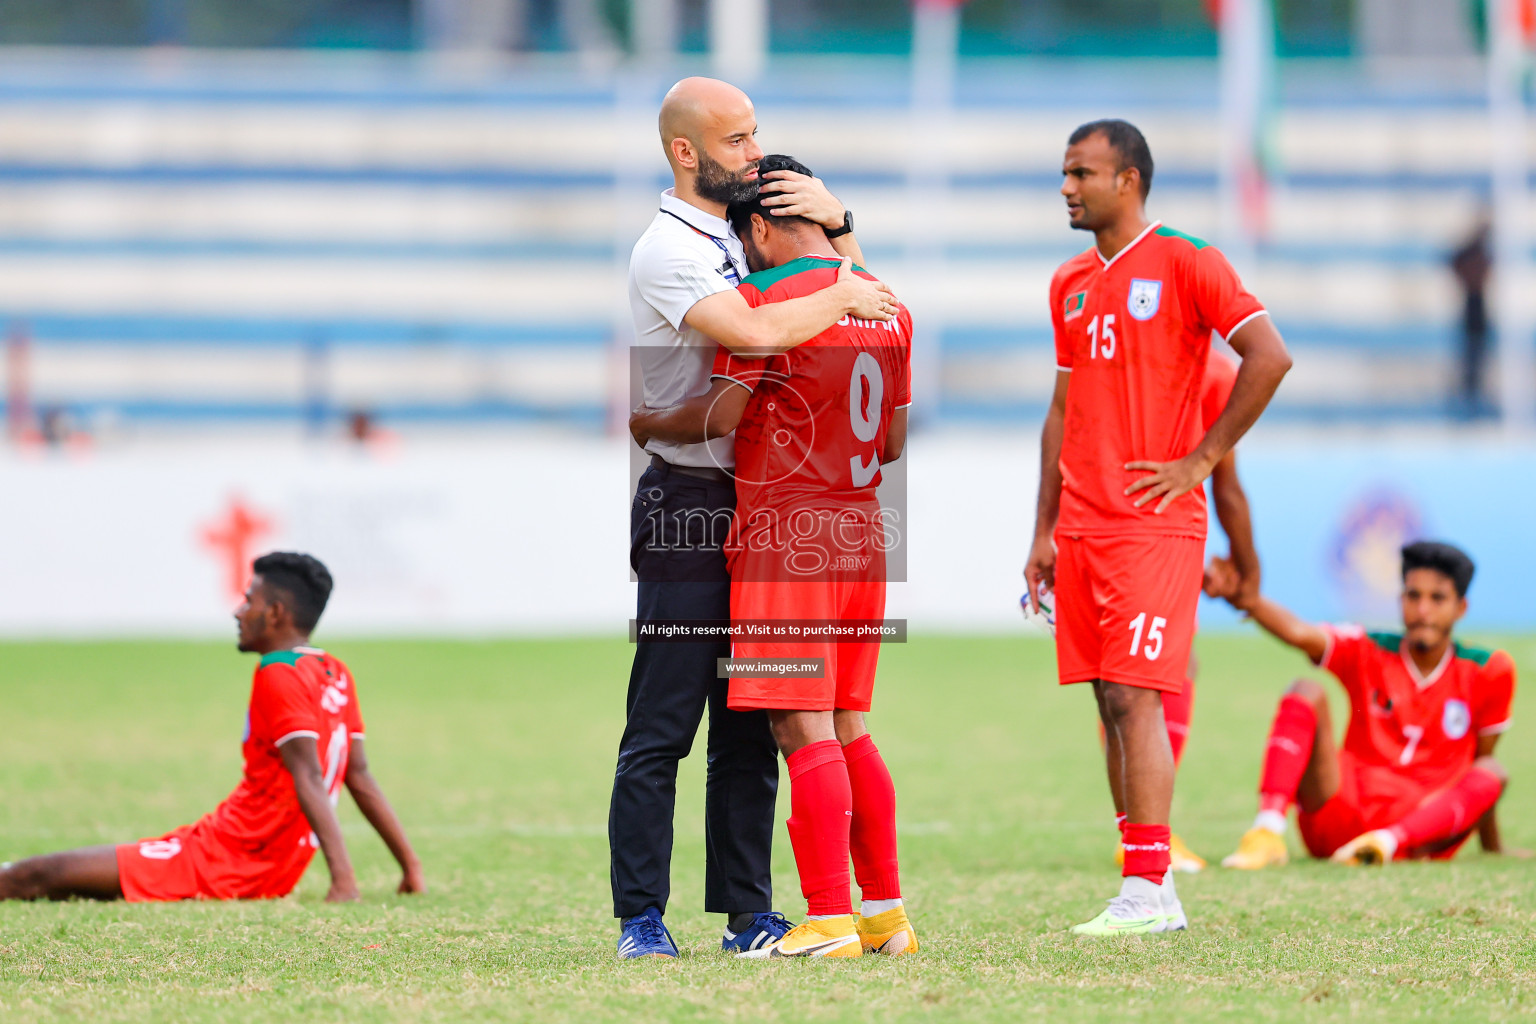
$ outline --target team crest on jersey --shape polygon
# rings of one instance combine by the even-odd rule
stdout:
[[[1442,716],[1442,730],[1446,737],[1452,740],[1458,740],[1464,737],[1470,728],[1471,720],[1469,707],[1465,702],[1459,699],[1448,699],[1444,706]]]
[[[1063,315],[1064,321],[1071,321],[1083,315],[1086,303],[1086,290],[1067,297],[1064,302]]]
[[[1132,318],[1142,321],[1148,320],[1159,311],[1162,281],[1140,279],[1132,279],[1128,299],[1128,312]]]

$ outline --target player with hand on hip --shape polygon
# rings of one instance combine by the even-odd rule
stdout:
[[[1227,453],[1217,465],[1210,478],[1211,498],[1219,521],[1229,541],[1229,555],[1223,560],[1232,585],[1244,594],[1257,595],[1262,575],[1252,531],[1251,508],[1237,472],[1235,449]],[[1192,720],[1199,658],[1191,652],[1183,689],[1179,692],[1163,691],[1163,710],[1176,773],[1186,746]],[[1213,346],[1209,354],[1201,388],[1201,428],[1208,431],[1227,404],[1236,380],[1236,366]],[[1101,723],[1100,730],[1106,755],[1118,829],[1127,821],[1123,794],[1115,782],[1122,777],[1118,744],[1112,744]],[[1204,869],[1207,863],[1187,846],[1175,832],[1170,835],[1170,865],[1175,872],[1196,873]],[[1117,844],[1116,864],[1123,864],[1125,852],[1123,845]]]
[[[1041,440],[1041,482],[1034,540],[1024,574],[1033,596],[1044,583],[1055,592],[1058,672],[1061,684],[1092,683],[1107,740],[1119,750],[1118,788],[1124,809],[1122,888],[1104,912],[1073,930],[1084,935],[1141,934],[1183,929],[1188,924],[1169,871],[1174,767],[1161,694],[1181,691],[1191,651],[1207,527],[1203,482],[1262,413],[1292,361],[1268,316],[1217,249],[1145,217],[1154,164],[1144,138],[1134,126],[1114,119],[1082,125],[1068,139],[1061,189],[1073,228],[1094,232],[1096,245],[1059,268],[1049,290],[1059,372]],[[1213,332],[1221,334],[1243,359],[1229,399],[1208,430],[1201,425],[1201,388]]]

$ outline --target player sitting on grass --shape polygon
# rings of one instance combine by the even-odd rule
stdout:
[[[1270,732],[1260,784],[1260,813],[1234,853],[1222,861],[1227,868],[1257,869],[1286,863],[1286,814],[1292,802],[1299,805],[1298,828],[1311,855],[1351,864],[1379,864],[1403,858],[1450,859],[1479,824],[1484,850],[1501,852],[1494,809],[1508,777],[1491,754],[1508,724],[1516,677],[1509,654],[1464,647],[1453,640],[1453,628],[1467,610],[1466,594],[1475,569],[1470,557],[1449,544],[1421,541],[1402,548],[1402,634],[1367,633],[1359,628],[1311,625],[1263,596],[1240,596],[1225,559],[1213,560],[1206,587],[1211,596],[1225,597],[1277,638],[1301,651],[1340,680],[1350,700],[1350,715],[1341,750],[1336,747],[1326,693],[1315,680],[1298,679],[1283,696]]]
[[[360,896],[334,807],[343,782],[403,868],[402,894],[424,891],[421,867],[393,811],[366,764],[362,721],[350,672],[338,659],[308,643],[330,593],[333,579],[322,563],[308,555],[280,552],[256,558],[245,600],[236,611],[240,651],[259,654],[243,740],[244,776],[235,791],[208,816],[161,837],[128,844],[90,847],[35,857],[0,868],[0,899],[82,898],[151,901],[285,897],[299,882],[319,843],[332,875],[327,902],[354,900]]]
[[[883,620],[885,603],[884,526],[876,493],[882,464],[898,458],[904,445],[910,390],[911,316],[903,306],[892,323],[847,318],[788,354],[753,360],[719,351],[711,391],[665,410],[638,409],[630,424],[637,438],[694,442],[735,432],[737,509],[728,550],[732,623],[796,620],[829,625]],[[917,940],[901,901],[895,825],[895,792],[888,769],[865,728],[879,652],[878,642],[762,642],[737,639],[732,651],[734,661],[822,659],[818,678],[731,675],[728,702],[732,710],[766,709],[791,779],[791,816],[787,823],[810,918],[777,941],[737,955],[750,958],[802,956],[853,957],[869,952],[892,955],[917,951]],[[841,268],[821,227],[798,216],[773,216],[761,201],[733,204],[729,212],[753,272],[739,287],[753,307],[813,293],[834,284]],[[759,169],[811,173],[791,158],[770,154]],[[851,856],[863,900],[860,916],[852,914],[848,867]]]

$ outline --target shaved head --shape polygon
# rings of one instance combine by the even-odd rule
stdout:
[[[702,132],[723,122],[735,122],[744,118],[755,120],[752,102],[743,91],[723,81],[702,77],[690,77],[677,82],[664,97],[659,116],[659,128],[663,144],[670,152],[672,139],[686,138],[696,143]]]
[[[705,77],[690,77],[677,82],[664,97],[657,124],[679,195],[685,197],[690,193],[711,204],[723,205],[754,198],[758,184],[757,164],[763,155],[754,138],[757,128],[754,106],[744,92],[729,83]]]

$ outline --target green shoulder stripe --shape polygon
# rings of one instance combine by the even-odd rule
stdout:
[[[1459,643],[1455,643],[1455,657],[1472,661],[1480,666],[1486,664],[1494,652],[1487,649],[1463,646]]]
[[[750,283],[760,291],[765,293],[774,285],[785,279],[810,270],[824,268],[829,264],[835,265],[838,261],[820,257],[802,256],[777,267],[751,274],[744,279],[744,283]],[[864,268],[854,265],[854,271],[865,272]]]
[[[1402,633],[1376,632],[1370,632],[1366,635],[1383,650],[1392,653],[1398,653],[1401,649],[1403,637]]]
[[[296,665],[302,655],[296,651],[275,651],[262,656],[258,667],[265,667],[272,664],[279,664]]]
[[[1198,250],[1209,247],[1210,243],[1204,240],[1169,227],[1165,226],[1156,229],[1155,234],[1162,237],[1183,239],[1191,244]]]

